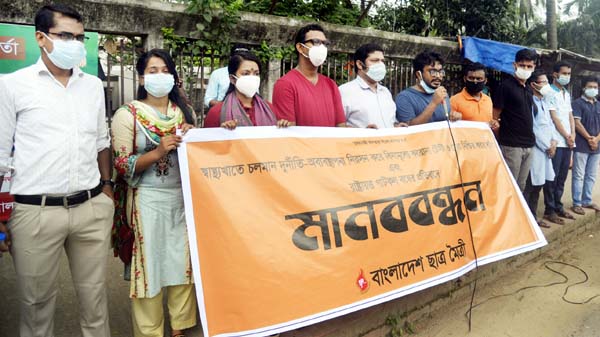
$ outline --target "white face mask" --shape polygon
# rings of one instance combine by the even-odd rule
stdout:
[[[237,79],[235,85],[236,89],[245,96],[251,98],[258,92],[260,85],[260,77],[255,75],[248,75],[237,77],[234,74],[233,77]]]
[[[159,98],[166,96],[170,93],[173,88],[175,84],[174,77],[172,74],[160,73],[154,74],[144,74],[144,87],[147,92],[154,97]]]
[[[598,89],[596,88],[586,88],[584,91],[585,96],[587,96],[589,98],[595,98],[598,94]]]
[[[314,46],[310,48],[303,44],[300,44],[303,46],[307,48],[309,48],[308,56],[302,54],[303,56],[308,57],[312,64],[316,67],[318,67],[322,65],[325,61],[326,60],[328,51],[326,46],[322,44],[318,46]]]
[[[525,81],[525,80],[529,79],[533,72],[533,70],[527,70],[523,68],[519,67],[518,66],[515,72],[515,76],[520,79]]]
[[[64,41],[59,39],[53,40],[46,33],[40,32],[49,40],[53,42],[53,49],[50,54],[44,46],[43,48],[51,62],[57,67],[61,69],[68,70],[75,68],[84,61],[87,53],[84,44],[76,40]]]
[[[545,84],[540,88],[538,90],[541,95],[545,97],[551,97],[553,94],[554,96],[554,90],[549,84]]]
[[[368,67],[368,72],[367,70],[366,75],[374,81],[378,82],[382,81],[385,77],[386,73],[386,68],[384,63],[382,62],[378,62]]]

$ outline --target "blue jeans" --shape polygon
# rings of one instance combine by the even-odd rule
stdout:
[[[572,190],[573,206],[591,205],[592,201],[592,193],[600,160],[600,153],[594,154],[575,152],[573,161],[572,184]]]
[[[564,212],[564,208],[561,200],[564,190],[565,182],[568,174],[572,151],[570,148],[564,148],[560,147],[556,149],[556,154],[552,159],[552,163],[555,174],[554,181],[545,183],[543,190],[544,192],[545,215]]]

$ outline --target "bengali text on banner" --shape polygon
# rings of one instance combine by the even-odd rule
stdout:
[[[248,127],[231,131],[223,129],[193,129],[184,136],[184,142],[178,150],[195,282],[205,336],[266,336],[323,321],[394,299],[458,277],[475,268],[475,255],[479,266],[541,247],[546,241],[525,203],[502,158],[492,133],[484,123],[456,122],[451,125],[463,178],[461,183],[452,138],[446,123],[436,123],[406,128],[386,129]]]

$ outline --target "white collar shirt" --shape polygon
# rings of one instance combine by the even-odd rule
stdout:
[[[570,134],[572,133],[570,122],[570,116],[572,112],[571,97],[569,93],[566,89],[562,89],[562,90],[552,84],[551,87],[555,90],[554,95],[550,96],[547,101],[550,105],[550,109],[555,111],[556,115],[565,131]],[[558,131],[555,127],[554,131],[554,137],[557,141],[557,147],[568,147],[566,140]]]
[[[377,83],[377,85],[375,93],[368,84],[359,76],[354,80],[344,84],[339,87],[343,106],[348,124],[354,127],[364,128],[373,123],[378,128],[392,128],[396,122],[396,106],[393,97],[387,88]]]
[[[100,174],[97,162],[98,152],[109,147],[110,143],[106,122],[104,93],[102,82],[97,78],[84,73],[78,68],[74,68],[66,87],[61,84],[49,71],[40,58],[37,63],[7,75],[0,77],[0,175],[12,170],[11,194],[29,195],[48,194],[66,194],[91,189],[99,184]],[[14,155],[11,159],[11,151],[14,145]]]

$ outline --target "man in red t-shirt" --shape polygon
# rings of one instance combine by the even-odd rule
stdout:
[[[326,38],[322,27],[316,24],[312,24],[301,28],[296,34],[295,47],[298,54],[298,66],[279,79],[275,84],[273,92],[273,101],[274,111],[278,119],[285,119],[291,122],[291,125],[305,126],[346,127],[346,120],[337,84],[331,79],[317,72],[318,67],[322,65],[327,56],[327,47],[330,43]]]

